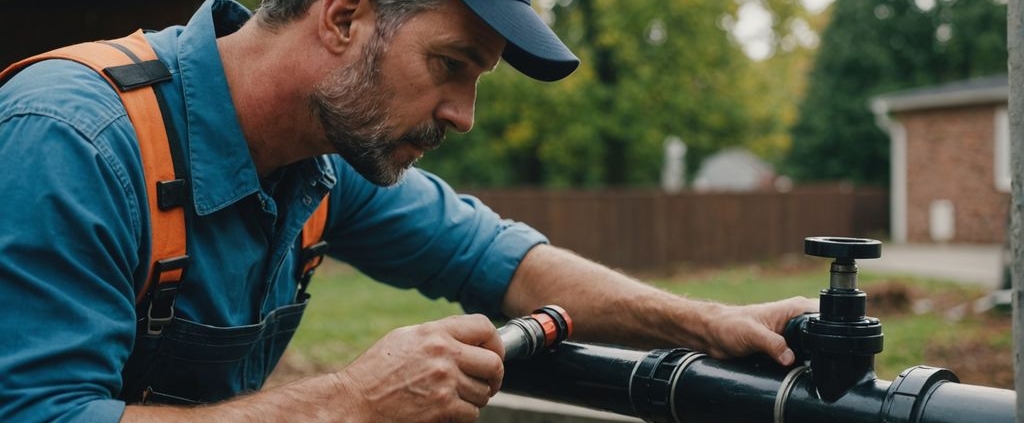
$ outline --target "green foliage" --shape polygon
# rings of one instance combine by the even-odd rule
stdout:
[[[703,157],[722,148],[737,145],[788,145],[788,119],[785,115],[787,108],[778,102],[792,96],[788,90],[770,90],[777,81],[753,64],[730,38],[721,21],[736,14],[737,2],[714,0],[695,0],[671,2],[637,2],[617,0],[562,1],[553,9],[555,29],[583,62],[577,73],[555,84],[531,81],[504,64],[480,81],[476,126],[469,134],[454,136],[440,152],[429,155],[420,165],[461,187],[528,185],[583,187],[656,184],[660,174],[664,139],[671,135],[680,136],[688,146],[688,169],[694,170]],[[798,9],[795,1],[775,0],[766,3],[779,15],[777,21],[784,22]]]
[[[236,0],[250,10],[255,10],[260,4],[260,0]]]
[[[793,131],[793,148],[784,163],[785,172],[799,180],[849,179],[859,183],[885,185],[888,181],[889,139],[876,125],[867,104],[870,96],[899,89],[1006,72],[1006,3],[990,0],[957,1],[940,0],[929,10],[919,9],[913,0],[839,0],[833,5],[832,22],[824,33],[819,55],[812,71],[806,97],[801,105],[799,120]]]

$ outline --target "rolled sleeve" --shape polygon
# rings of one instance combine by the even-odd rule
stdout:
[[[506,225],[500,228],[499,232],[482,255],[481,261],[470,276],[470,280],[481,282],[468,284],[466,293],[460,301],[464,308],[470,312],[482,312],[498,318],[502,301],[515,272],[526,253],[537,244],[549,242],[541,233],[522,223],[506,221]]]
[[[98,399],[86,403],[77,409],[72,411],[68,417],[56,421],[59,422],[119,422],[123,414],[126,405],[122,401],[110,399]]]
[[[45,101],[47,88],[63,83],[49,79],[28,84],[42,88],[22,91],[40,101],[29,102],[0,96],[0,185],[0,212],[6,227],[0,231],[0,334],[0,422],[118,422],[126,404],[116,399],[121,387],[121,370],[131,350],[135,331],[134,292],[133,279],[146,270],[139,266],[139,214],[129,174],[142,172],[111,160],[115,156],[137,156],[137,149],[95,142],[107,136],[129,139],[132,131],[126,117],[113,111],[118,98],[107,88],[106,94],[88,91],[101,85],[69,81],[70,93],[108,100],[109,110],[98,106],[80,117],[78,122],[61,118],[59,100]]]
[[[542,234],[522,223],[503,219],[476,198],[457,194],[441,179],[427,172],[416,169],[410,170],[398,185],[386,188],[375,187],[360,176],[346,163],[339,159],[335,166],[339,175],[332,197],[330,226],[327,233],[332,256],[351,264],[373,278],[401,288],[414,288],[431,298],[441,297],[459,302],[467,312],[478,312],[500,317],[500,305],[515,270],[526,253],[534,246],[548,241]]]

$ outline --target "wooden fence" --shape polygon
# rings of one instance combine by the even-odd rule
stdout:
[[[802,253],[803,239],[808,236],[882,236],[888,231],[889,219],[888,192],[878,188],[858,188],[845,185],[798,187],[786,193],[768,192],[738,193],[694,193],[666,194],[654,191],[561,191],[539,190],[479,190],[466,192],[478,197],[504,217],[524,222],[546,234],[554,245],[564,247],[610,266],[629,269],[663,269],[678,263],[721,263],[776,258],[786,253]]]

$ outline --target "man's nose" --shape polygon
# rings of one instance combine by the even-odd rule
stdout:
[[[438,105],[435,117],[438,121],[444,122],[457,132],[464,133],[472,129],[474,122],[476,91],[475,83],[471,88],[465,88],[455,91]]]

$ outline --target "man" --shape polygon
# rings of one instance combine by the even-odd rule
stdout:
[[[153,237],[135,131],[114,89],[95,71],[65,60],[46,60],[22,70],[0,87],[0,214],[5,222],[0,239],[0,421],[177,422],[471,422],[501,384],[503,348],[491,322],[480,314],[452,317],[391,332],[343,370],[258,392],[284,349],[305,307],[304,296],[297,297],[298,231],[323,196],[329,192],[328,253],[387,283],[460,302],[467,311],[517,317],[549,302],[565,306],[575,318],[577,339],[638,345],[686,345],[722,358],[763,351],[785,365],[794,359],[778,332],[790,317],[814,305],[805,299],[738,307],[699,302],[666,294],[547,244],[542,236],[524,225],[501,220],[475,199],[457,196],[438,178],[409,166],[443,141],[445,130],[468,131],[472,128],[477,79],[503,58],[532,78],[558,80],[575,69],[576,59],[520,0],[267,0],[255,16],[229,0],[209,0],[187,25],[146,35],[171,78],[153,87],[161,94],[186,162],[189,266],[176,298],[173,321],[156,334],[146,332],[146,303],[135,303],[147,279]]]

